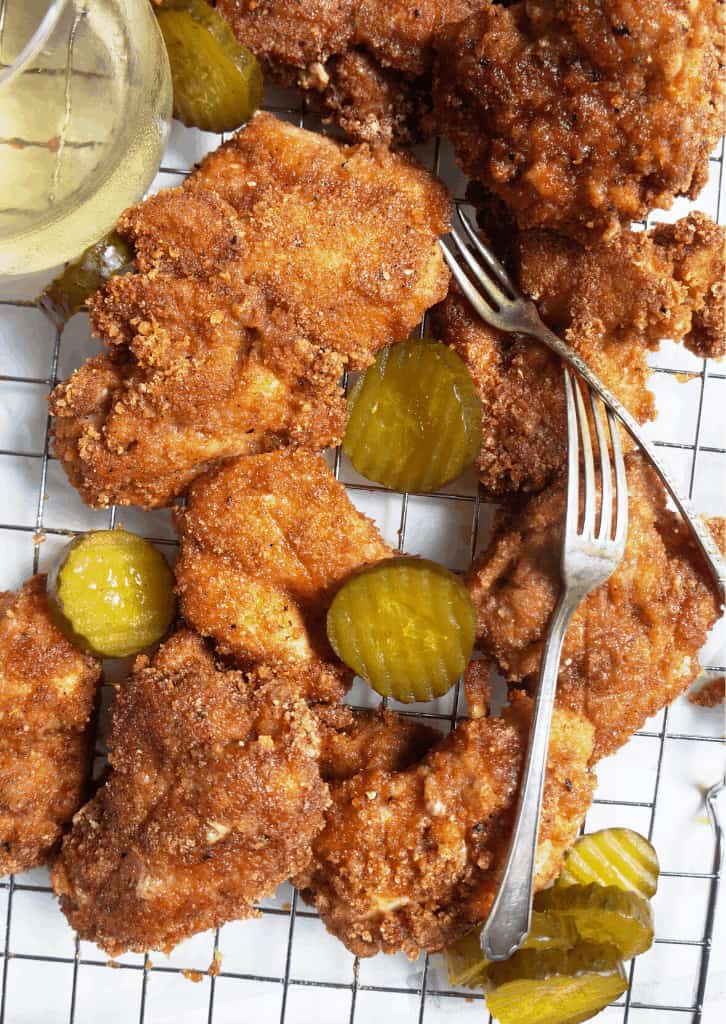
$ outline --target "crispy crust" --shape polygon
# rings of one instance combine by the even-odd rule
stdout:
[[[318,772],[319,738],[314,717],[283,678],[259,679],[219,668],[199,637],[183,631],[168,641],[151,661],[139,657],[132,676],[120,686],[114,708],[109,746],[110,776],[98,793],[77,815],[52,874],[52,882],[68,920],[83,938],[95,941],[114,956],[125,950],[170,949],[185,937],[234,919],[256,916],[255,902],[272,892],[291,873],[301,870],[309,859],[311,838],[321,829],[329,793]]]
[[[692,213],[673,225],[658,225],[648,233],[624,231],[610,243],[599,242],[588,248],[550,232],[536,229],[515,233],[508,256],[521,289],[536,301],[543,319],[579,353],[641,423],[655,417],[655,404],[647,383],[651,373],[646,357],[665,337],[682,342],[698,355],[718,357],[724,350],[724,230],[702,213]],[[469,368],[483,405],[483,440],[478,462],[479,476],[487,496],[497,498],[518,491],[540,491],[564,464],[568,447],[561,362],[541,344],[502,333],[482,322],[459,293],[453,289],[434,314],[439,335],[461,355]]]
[[[380,763],[331,785],[332,805],[326,813],[326,826],[313,842],[314,857],[307,869],[295,880],[305,898],[316,906],[328,929],[358,956],[403,950],[413,960],[423,951],[439,951],[486,916],[494,897],[505,853],[531,712],[531,702],[519,696],[500,719],[483,718],[463,723],[431,749],[421,762],[400,771],[394,763]],[[567,711],[557,712],[553,727],[535,882],[540,888],[557,875],[564,851],[573,843],[592,796],[594,778],[586,767],[592,745],[592,727],[583,717]]]
[[[716,595],[686,528],[666,506],[661,483],[637,453],[626,456],[630,503],[628,542],[624,558],[608,582],[589,594],[575,613],[565,638],[558,681],[558,703],[586,716],[596,728],[592,762],[615,752],[646,720],[688,688],[699,673],[697,653],[720,613]],[[479,645],[494,658],[505,677],[512,682],[534,684],[538,674],[544,635],[561,586],[559,565],[564,517],[566,484],[560,479],[517,511],[503,514],[488,548],[469,573],[467,581],[477,612]]]
[[[653,208],[669,208],[675,195],[695,198],[707,180],[709,155],[723,128],[723,4],[716,0],[642,0],[636,6],[628,0],[524,0],[506,8],[485,0],[482,10],[440,34],[434,83],[435,111],[440,129],[452,139],[464,172],[485,184],[508,203],[521,227],[549,227],[568,234],[612,237],[626,221],[641,219]]]
[[[446,23],[457,21],[479,8],[483,0],[420,0],[415,4],[377,0],[309,0],[304,4],[291,0],[217,0],[217,10],[228,20],[239,40],[256,53],[269,77],[283,85],[300,87],[310,101],[352,137],[373,143],[411,144],[430,131],[431,77],[434,38]]]
[[[20,591],[0,593],[0,874],[23,871],[46,861],[53,852],[63,828],[81,804],[87,778],[91,748],[91,722],[100,670],[97,660],[73,647],[53,622],[47,603],[45,575],[37,575],[25,582]]]
[[[118,228],[135,246],[138,273],[113,279],[90,303],[92,328],[108,345],[108,354],[96,356],[55,389],[51,397],[55,451],[86,503],[101,507],[114,503],[157,507],[170,503],[196,476],[224,458],[290,446],[320,450],[341,441],[346,405],[338,382],[345,368],[365,368],[379,348],[406,337],[428,307],[444,296],[449,279],[436,240],[448,224],[449,204],[445,188],[410,158],[337,143],[260,113],[237,136],[206,158],[184,186],[158,194],[122,215]]]
[[[219,650],[247,669],[260,664],[292,668],[306,697],[313,700],[340,700],[353,675],[335,656],[326,638],[325,617],[333,593],[351,574],[363,566],[393,555],[392,549],[384,543],[373,523],[356,510],[321,456],[301,450],[276,452],[232,461],[195,481],[189,492],[186,507],[174,516],[182,545],[175,571],[183,616],[198,631],[213,638]]]

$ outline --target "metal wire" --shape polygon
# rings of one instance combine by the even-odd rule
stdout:
[[[349,982],[329,981],[295,976],[292,965],[297,920],[317,918],[316,913],[302,907],[295,891],[289,909],[264,906],[259,908],[263,916],[288,918],[284,971],[267,974],[238,972],[224,969],[210,979],[207,1024],[214,1024],[216,982],[221,978],[278,986],[280,994],[280,1024],[307,1024],[290,1016],[289,992],[302,987],[350,992],[348,1024],[355,1024],[360,994],[370,992],[417,996],[417,1010],[411,1015],[411,1024],[424,1024],[432,999],[483,1001],[483,994],[429,986],[429,956],[424,957],[419,984],[411,986],[361,984],[359,959],[355,957]],[[701,939],[656,938],[658,946],[685,946],[701,951],[694,1003],[687,1005],[632,1000],[632,984],[637,972],[637,960],[630,967],[630,985],[624,999],[614,1005],[622,1009],[622,1024],[627,1024],[632,1010],[648,1010],[691,1015],[692,1024],[701,1022],[721,865],[714,861],[711,872],[663,871],[661,877],[701,881],[709,886],[705,933]],[[13,960],[68,965],[72,972],[67,1024],[75,1024],[79,968],[107,967],[109,961],[82,956],[78,936],[74,934],[74,956],[13,952],[11,938],[14,896],[21,892],[51,893],[49,886],[18,882],[12,877],[0,882],[0,892],[7,895],[7,916],[2,952],[2,976],[0,1024],[16,1024],[7,1011],[8,969]],[[42,450],[0,449],[0,458],[16,456],[40,461],[38,492],[33,523],[0,522],[0,529],[33,536],[33,571],[38,569],[40,546],[46,536],[66,536],[68,530],[43,525],[50,453],[47,421]],[[645,801],[596,798],[593,804],[644,809],[649,812],[649,836],[653,834],[661,784],[661,772],[666,741],[721,742],[720,737],[669,731],[667,708],[659,731],[641,730],[635,735],[658,740],[653,798]],[[689,496],[693,496],[701,454],[710,453],[726,459],[726,448],[702,444],[704,396],[708,382],[726,379],[726,374],[704,360],[699,370],[687,376],[700,379],[698,414],[692,443],[657,441],[658,446],[690,453]],[[146,1024],[149,975],[181,975],[186,968],[153,963],[145,955],[140,962],[121,962],[114,965],[119,970],[140,973],[138,1024]],[[432,495],[437,501],[471,504],[471,556],[477,551],[483,505],[478,494],[446,491]],[[0,375],[0,383],[52,386],[57,382],[62,336],[56,331],[49,377]],[[452,729],[463,716],[460,707],[460,684],[456,684],[450,713],[402,709],[401,713],[444,723]],[[304,106],[295,107],[268,105],[264,108],[306,127],[307,115]],[[405,550],[409,517],[409,495],[401,494],[398,541],[399,550]],[[345,483],[351,492],[390,493],[375,484]],[[718,163],[719,187],[717,219],[720,219],[724,155],[722,143],[721,153],[711,160]],[[0,306],[27,308],[35,304],[24,300],[0,300]],[[436,139],[431,169],[440,172],[441,146]],[[162,165],[161,172],[185,176],[190,169]],[[340,448],[335,453],[334,471],[337,478],[341,476],[342,462]],[[655,373],[683,375],[683,369],[659,366]],[[152,539],[161,546],[175,546],[177,541],[162,537]],[[108,526],[116,523],[117,508],[109,509]],[[706,670],[723,673],[724,665],[707,665]],[[213,951],[220,949],[220,930],[215,933]]]

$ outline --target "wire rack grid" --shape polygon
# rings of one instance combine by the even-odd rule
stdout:
[[[2,955],[0,1024],[160,1024],[173,1021],[185,1024],[379,1024],[434,1024],[488,1020],[482,995],[449,986],[441,957],[427,956],[412,964],[401,956],[357,960],[326,932],[318,918],[288,885],[260,906],[260,920],[232,923],[183,943],[171,954],[124,955],[112,964],[102,950],[71,932],[55,905],[45,869],[0,880],[0,948]],[[653,949],[631,965],[627,995],[596,1018],[603,1024],[700,1024],[723,1019],[726,956],[711,956],[720,869],[713,834],[705,822],[702,791],[722,773],[721,716],[680,701],[649,722],[617,756],[599,765],[600,784],[585,830],[617,824],[636,828],[656,841],[664,867],[656,908],[657,937]],[[122,509],[97,512],[83,506],[50,452],[44,394],[96,349],[84,316],[77,316],[60,336],[30,300],[11,298],[0,302],[0,587],[15,588],[30,572],[47,569],[70,533],[122,523],[153,540],[171,558],[176,544],[168,513]],[[726,370],[665,343],[654,359],[654,388],[663,412],[650,431],[677,479],[703,512],[714,514],[726,507]],[[486,541],[493,508],[480,501],[473,474],[430,496],[395,494],[364,481],[339,450],[330,454],[331,465],[360,509],[375,518],[385,537],[400,549],[434,558],[456,570],[463,570]],[[153,191],[179,183],[197,160],[225,138],[175,126]],[[437,139],[416,150],[418,157],[449,184],[457,202],[463,202],[466,182],[456,169],[448,144]],[[391,706],[448,730],[467,712],[458,686],[431,706]],[[321,128],[293,92],[267,90],[265,109],[306,128]],[[695,206],[720,219],[725,188],[722,143],[712,158],[710,182]],[[706,673],[724,673],[726,631],[720,623],[702,655]],[[357,682],[348,699],[357,706],[372,706],[372,692]],[[676,219],[694,204],[679,203],[656,219]],[[112,689],[105,684],[102,704],[108,709]]]

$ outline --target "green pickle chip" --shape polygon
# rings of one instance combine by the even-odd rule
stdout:
[[[342,447],[357,471],[367,478],[399,491],[431,491],[454,479],[475,460],[481,445],[481,404],[466,366],[456,353],[441,342],[426,339],[401,342],[380,351],[375,361],[355,383],[348,399],[349,418]]]
[[[89,532],[72,540],[50,582],[50,597],[64,627],[80,645],[101,657],[124,657],[141,651],[162,638],[171,624],[175,608],[173,575],[163,555],[146,539],[120,529]]]
[[[653,942],[654,932],[652,910],[648,900],[636,893],[624,890],[616,886],[602,886],[598,882],[586,886],[574,885],[563,887],[555,886],[536,894],[534,905],[537,910],[570,917],[574,922],[578,932],[583,939],[606,943],[615,947],[621,958],[627,960],[649,949]]]
[[[475,614],[469,593],[464,585],[453,573],[430,561],[401,557],[377,563],[348,580],[334,597],[327,615],[327,633],[332,646],[342,661],[370,683],[379,694],[405,702],[431,700],[445,693],[466,668],[473,648],[475,632]]]
[[[449,981],[453,985],[474,988],[482,987],[487,981],[487,972],[490,962],[483,955],[480,944],[481,925],[474,930],[469,932],[445,950],[445,955]],[[529,932],[520,949],[572,948],[578,941],[579,935],[571,918],[558,916],[544,912],[533,911]]]
[[[78,258],[70,263],[46,288],[38,300],[40,307],[46,311],[59,328],[85,306],[88,300],[106,281],[129,266],[133,258],[132,250],[116,231],[111,231],[85,250]]]
[[[627,989],[627,980],[616,949],[606,944],[584,942],[572,949],[522,949],[507,960],[490,965],[487,976],[494,987],[486,996],[487,1008],[500,1024],[578,1024],[593,1017],[622,994]]]
[[[586,885],[595,882],[606,886],[613,885],[649,898],[656,893],[659,873],[659,861],[655,850],[650,842],[640,834],[625,828],[609,828],[580,837],[567,855],[563,869],[556,884],[561,887],[576,884]]]
[[[213,132],[233,130],[249,120],[261,104],[263,89],[263,78],[259,63],[249,49],[238,42],[227,22],[203,0],[164,0],[156,13],[169,57],[173,87],[173,114],[185,125]]]

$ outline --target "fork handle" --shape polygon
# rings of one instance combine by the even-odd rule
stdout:
[[[520,788],[515,820],[503,875],[490,913],[481,932],[480,941],[484,956],[491,961],[506,959],[518,949],[530,928],[535,863],[550,730],[561,652],[565,633],[580,597],[570,589],[564,589],[550,620],[543,654],[525,765]]]
[[[531,324],[527,333],[541,341],[572,367],[592,388],[620,421],[639,447],[661,479],[679,511],[690,527],[716,585],[720,605],[726,603],[726,568],[722,554],[705,522],[692,506],[690,501],[680,491],[656,453],[654,448],[645,436],[640,425],[623,405],[579,356],[560,338],[543,324],[533,304],[534,315],[529,317]]]

